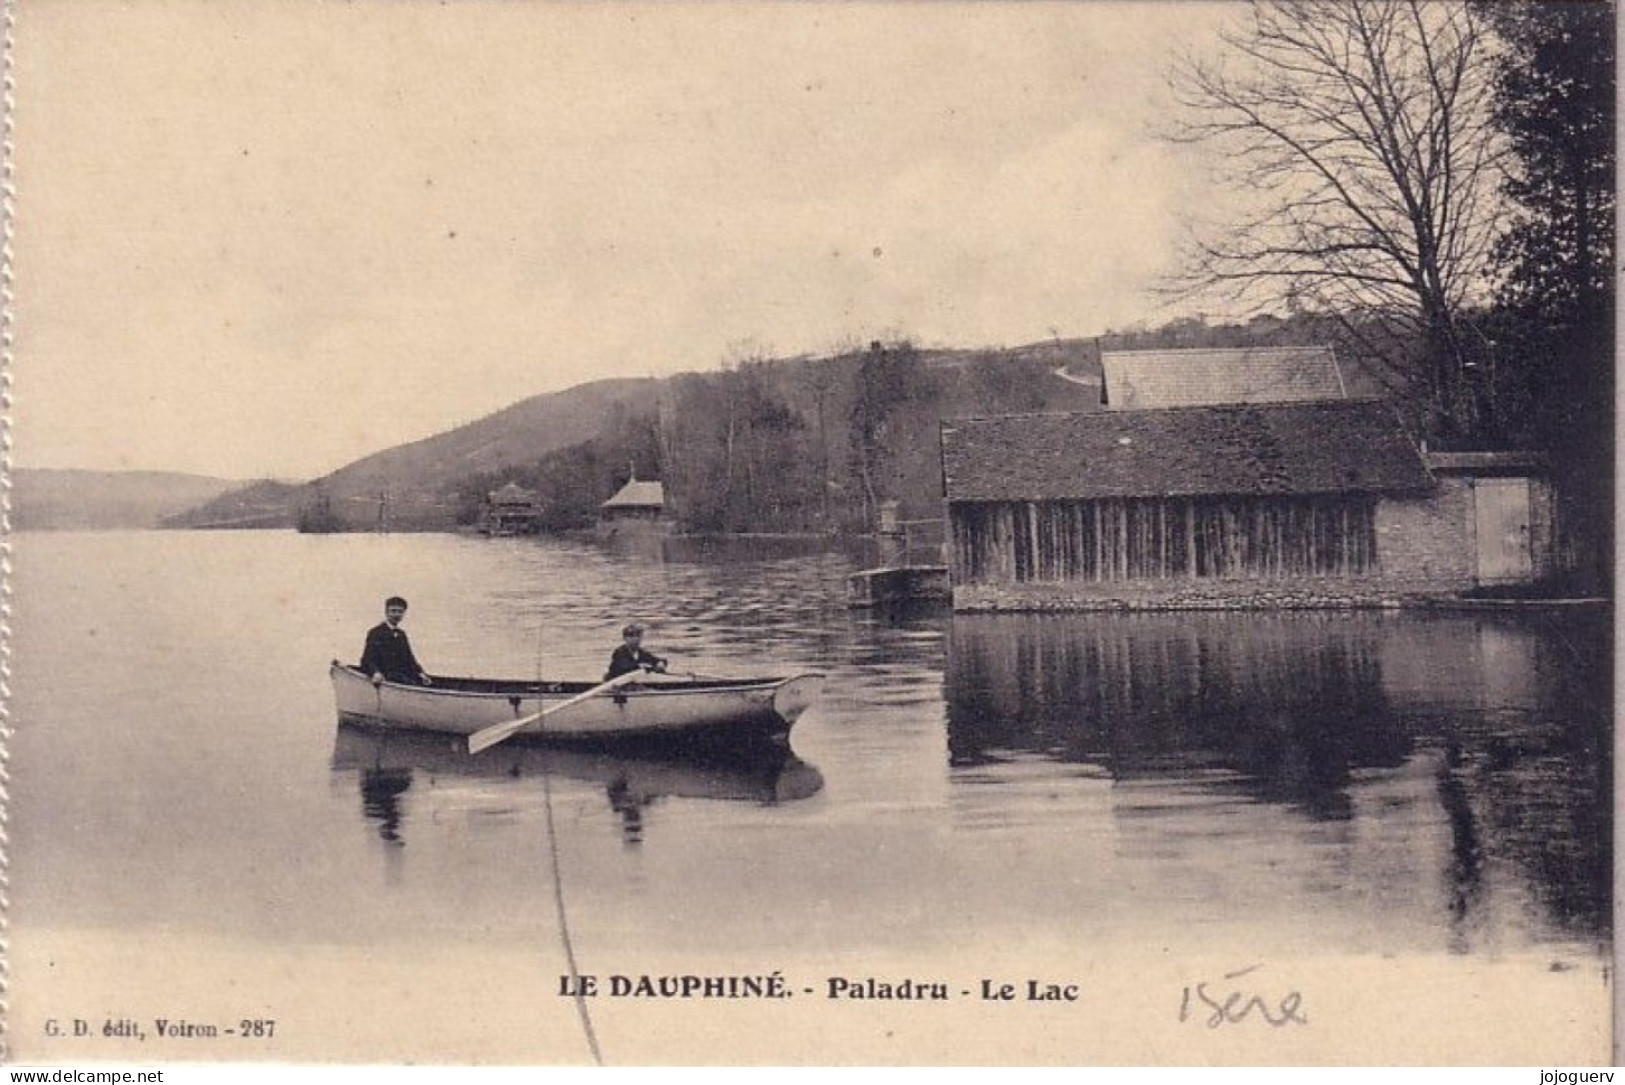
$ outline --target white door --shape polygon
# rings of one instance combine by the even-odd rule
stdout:
[[[1487,478],[1476,480],[1474,489],[1477,539],[1478,581],[1483,584],[1526,582],[1532,579],[1533,568],[1531,542],[1530,489],[1529,480],[1520,478]]]

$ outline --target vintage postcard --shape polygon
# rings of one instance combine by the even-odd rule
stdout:
[[[1613,5],[1380,2],[574,3],[503,0],[11,0],[8,15],[4,1059],[9,1066],[910,1066],[1605,1065],[1613,1059]]]

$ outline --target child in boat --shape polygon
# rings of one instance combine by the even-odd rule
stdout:
[[[640,642],[645,628],[636,622],[626,625],[622,631],[623,643],[614,649],[605,678],[605,682],[641,668],[653,672],[664,673],[667,663],[665,659],[643,649]]]

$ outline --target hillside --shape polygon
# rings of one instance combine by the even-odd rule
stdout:
[[[661,383],[652,379],[611,379],[587,383],[559,392],[530,397],[498,412],[433,437],[381,451],[357,461],[291,494],[286,520],[292,524],[300,512],[321,508],[335,530],[413,530],[450,528],[469,515],[458,503],[457,493],[471,477],[498,477],[564,449],[590,442],[628,416],[653,415]]]
[[[1082,341],[1053,341],[1013,349],[916,351],[907,346],[882,352],[906,388],[884,389],[875,384],[878,355],[860,351],[836,357],[753,361],[720,372],[653,379],[602,380],[535,397],[443,434],[376,453],[304,486],[255,485],[169,519],[169,527],[292,526],[301,515],[329,530],[443,530],[474,520],[485,492],[511,480],[543,493],[550,528],[582,526],[635,467],[641,477],[666,479],[668,497],[686,527],[705,530],[867,530],[877,500],[900,498],[909,514],[934,515],[939,498],[935,432],[940,417],[991,410],[1092,409],[1098,402],[1097,366]],[[1081,382],[1054,376],[1063,365],[1084,376]],[[855,442],[853,426],[872,428]]]
[[[916,349],[907,343],[883,344],[831,358],[763,363],[677,386],[663,426],[665,476],[677,513],[688,527],[717,531],[790,530],[865,532],[873,529],[881,502],[896,501],[905,520],[941,517],[940,423],[950,417],[1044,411],[1087,411],[1100,409],[1099,367],[1088,341],[1060,340],[1012,348],[973,350]]]
[[[222,529],[294,528],[305,489],[304,484],[262,480],[221,494],[202,504],[166,517],[157,525],[166,528]]]
[[[668,512],[682,530],[705,532],[866,532],[872,530],[883,502],[897,502],[905,520],[941,518],[940,425],[944,419],[969,416],[1101,409],[1100,350],[1331,341],[1331,326],[1319,318],[1268,319],[1237,325],[1209,325],[1198,319],[1077,339],[980,349],[922,349],[901,341],[826,356],[747,360],[715,371],[655,379],[603,380],[532,398],[446,433],[374,454],[304,487],[233,494],[173,523],[197,526],[305,525],[307,530],[444,530],[477,522],[487,493],[511,482],[537,493],[544,531],[577,528],[593,522],[600,504],[631,476],[663,481]]]
[[[63,469],[15,469],[11,474],[11,523],[17,530],[120,529],[156,527],[166,518],[244,485],[242,481],[179,473],[135,471],[115,472]]]
[[[533,460],[551,452],[584,442],[600,434],[619,413],[649,413],[655,408],[661,382],[653,379],[611,379],[582,384],[558,393],[533,396],[481,419],[430,438],[385,450],[357,461],[320,480],[320,485],[335,501],[357,496],[373,499],[381,491],[413,491],[447,492],[466,476]]]

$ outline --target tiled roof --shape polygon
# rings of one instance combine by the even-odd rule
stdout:
[[[1347,392],[1331,348],[1324,346],[1294,346],[1223,349],[1196,349],[1102,352],[1101,362],[1105,377],[1108,409],[1117,410],[1243,403],[1297,402],[1346,399]]]
[[[491,503],[514,504],[529,502],[533,501],[537,495],[535,491],[526,489],[511,481],[495,491],[488,494],[488,499]]]
[[[1317,403],[1225,406],[1092,413],[1024,415],[945,421],[941,430],[945,487],[949,502],[1252,494],[1371,493],[1419,492],[1434,485],[1420,452],[1386,403],[1364,399]]]
[[[664,508],[663,484],[658,481],[639,481],[635,479],[630,481],[618,492],[602,504],[601,508]]]

